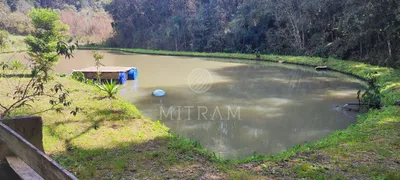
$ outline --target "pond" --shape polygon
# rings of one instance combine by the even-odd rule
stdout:
[[[108,66],[133,66],[139,69],[139,79],[135,81],[129,81],[121,92],[120,96],[136,105],[144,115],[154,120],[160,120],[174,132],[180,135],[197,140],[206,148],[224,157],[233,159],[246,157],[252,155],[255,151],[259,154],[267,154],[276,153],[299,144],[320,139],[337,130],[343,129],[356,122],[356,112],[340,110],[337,106],[341,106],[349,102],[355,102],[357,90],[363,88],[363,82],[353,77],[334,72],[318,72],[309,67],[266,62],[203,58],[160,56],[118,53],[102,51],[106,56],[102,63]],[[95,65],[91,51],[76,51],[74,59],[62,60],[55,69],[58,73],[70,73],[72,69],[77,69]],[[157,89],[162,89],[168,94],[163,97],[153,97],[152,92]],[[15,57],[22,57],[21,53]]]

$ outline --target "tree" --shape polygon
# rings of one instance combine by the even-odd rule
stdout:
[[[113,27],[116,35],[113,39],[113,45],[122,47],[154,49],[219,52],[223,51],[249,53],[259,52],[289,55],[302,55],[338,58],[363,61],[374,64],[389,66],[400,66],[400,0],[313,0],[309,1],[299,0],[190,0],[165,0],[161,1],[147,0],[114,0],[107,9],[114,19]]]
[[[353,0],[347,0],[345,6],[349,8],[344,8],[344,16],[341,24],[345,38],[344,44],[347,46],[347,56],[357,56],[361,59],[367,59],[375,64],[384,65],[388,66],[395,63],[395,62],[399,57],[398,51],[400,47],[399,41],[400,21],[397,19],[400,2],[396,0],[385,0],[384,3],[380,0],[368,0],[364,2]]]
[[[62,23],[58,14],[55,10],[47,9],[33,9],[29,14],[30,17],[35,28],[35,31],[29,36],[24,40],[28,46],[28,54],[33,65],[33,71],[46,83],[49,79],[49,73],[54,65],[58,62],[60,53],[69,56],[75,48],[74,44],[70,49],[66,48],[68,44],[64,43],[67,39],[66,31],[68,30],[68,26]]]
[[[102,66],[104,66],[104,64],[102,64],[101,60],[104,59],[104,55],[99,53],[95,51],[93,51],[93,57],[95,60],[95,64],[97,71],[97,81],[100,82],[101,80],[101,73],[99,69]]]
[[[194,51],[212,51],[218,48],[219,43],[220,39],[213,35],[216,35],[216,31],[220,28],[219,22],[218,15],[215,2],[209,2],[203,4],[199,9],[199,15],[194,19],[191,27],[193,32],[192,37],[192,46]]]
[[[69,31],[70,35],[74,37],[75,39],[78,38],[81,44],[101,43],[111,37],[113,31],[111,26],[112,18],[106,12],[102,11],[96,11],[92,9],[83,9],[79,11],[72,8],[63,9],[60,16],[62,22],[66,24],[70,27]]]
[[[57,63],[60,55],[64,55],[68,57],[72,57],[72,52],[75,48],[69,46],[63,41],[67,37],[64,33],[68,28],[59,22],[59,16],[54,10],[44,9],[34,9],[29,14],[36,29],[32,35],[26,38],[26,42],[28,46],[29,59],[32,63],[31,70],[31,74],[25,74],[15,69],[10,69],[8,64],[4,63],[2,65],[1,79],[7,81],[7,83],[11,92],[4,92],[2,96],[9,99],[0,102],[0,119],[9,116],[13,111],[45,97],[50,98],[51,109],[54,109],[59,112],[65,107],[70,106],[71,102],[68,98],[68,91],[64,90],[63,84],[58,83],[54,83],[53,87],[48,90],[49,82],[52,79],[50,75],[52,67]],[[79,109],[78,107],[70,113],[76,114]]]
[[[263,53],[272,51],[278,47],[276,46],[271,46],[269,51],[267,51],[267,39],[266,36],[269,29],[275,28],[273,16],[271,10],[267,5],[266,0],[250,0],[238,8],[235,19],[229,23],[229,31],[227,34],[228,43],[229,47],[227,49],[234,52],[237,51],[247,53],[252,53],[256,51],[263,52]],[[271,36],[268,40],[273,40],[272,38],[277,36]]]

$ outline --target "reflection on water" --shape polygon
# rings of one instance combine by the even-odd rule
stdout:
[[[356,114],[335,108],[336,106],[355,101],[357,89],[364,87],[358,80],[339,73],[329,72],[316,72],[311,68],[273,63],[235,61],[231,62],[213,61],[209,59],[140,55],[102,52],[106,55],[103,64],[118,66],[136,66],[139,71],[139,80],[129,82],[120,94],[125,99],[133,103],[147,116],[153,119],[162,121],[174,132],[187,137],[199,140],[204,147],[229,158],[237,158],[249,156],[255,152],[264,154],[275,153],[298,144],[319,139],[336,130],[345,128],[354,122]],[[211,88],[204,93],[193,92],[188,85],[188,77],[191,71],[200,68],[208,70],[212,76],[213,82]],[[78,51],[75,55],[75,59],[61,61],[55,69],[57,72],[68,73],[73,69],[93,66],[94,62],[90,51]],[[164,89],[168,95],[159,99],[150,95],[156,89]]]

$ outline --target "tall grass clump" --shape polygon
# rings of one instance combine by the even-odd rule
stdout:
[[[123,89],[120,85],[118,85],[116,81],[111,80],[109,81],[105,81],[105,82],[100,84],[96,84],[96,85],[101,91],[106,93],[108,98],[115,98],[116,94]]]

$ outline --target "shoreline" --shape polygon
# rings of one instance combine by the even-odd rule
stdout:
[[[151,177],[155,178],[169,176],[184,178],[193,177],[201,177],[205,173],[209,173],[223,179],[260,179],[266,176],[274,178],[290,177],[295,179],[304,178],[314,179],[319,177],[332,178],[365,179],[365,173],[369,173],[368,177],[400,177],[400,172],[396,172],[396,161],[400,162],[400,154],[396,153],[400,139],[398,128],[400,124],[400,107],[391,106],[385,107],[380,110],[373,110],[357,117],[357,122],[342,130],[338,130],[323,138],[316,141],[303,143],[275,154],[265,155],[255,153],[247,158],[233,159],[222,158],[215,153],[205,149],[198,142],[185,137],[179,136],[169,131],[167,127],[161,123],[144,117],[134,105],[120,98],[111,100],[101,99],[101,95],[95,87],[67,78],[60,78],[68,88],[72,88],[73,95],[79,105],[87,108],[87,114],[78,114],[78,117],[65,117],[61,114],[47,113],[43,114],[45,125],[44,129],[45,149],[58,162],[64,167],[77,173],[79,178],[99,177],[103,173],[110,173],[123,176],[120,172],[131,171],[141,174],[137,177]],[[230,58],[253,61],[268,61],[275,62],[284,61],[288,64],[303,65],[311,67],[327,65],[334,71],[355,77],[359,77],[363,80],[367,79],[366,72],[378,72],[378,78],[377,85],[382,86],[382,92],[385,96],[382,102],[386,104],[391,104],[400,98],[400,70],[374,66],[357,62],[334,59],[330,58],[326,61],[320,58],[270,55],[261,55],[261,60],[255,59],[255,55],[247,54],[205,53],[185,52],[178,56],[220,58]],[[146,54],[152,55],[150,50],[121,49],[115,48],[96,48],[96,50],[106,50]],[[181,52],[154,51],[153,55],[174,55]],[[162,171],[151,168],[154,162]],[[78,162],[87,161],[80,169]],[[94,48],[78,48],[82,50],[94,50]],[[64,129],[75,135],[64,134]],[[110,137],[105,138],[105,134],[111,136],[112,141],[108,142]],[[100,170],[92,167],[101,166]],[[102,139],[94,142],[93,139]],[[202,170],[194,168],[199,166]],[[191,175],[192,171],[198,173]],[[45,102],[42,106],[48,106]],[[121,153],[116,156],[116,152]]]
[[[285,64],[297,65],[315,68],[324,64],[323,59],[318,57],[297,56],[275,55],[261,54],[261,57],[257,59],[254,54],[228,53],[212,53],[200,52],[178,51],[150,50],[142,49],[118,48],[102,47],[90,46],[83,46],[78,48],[78,50],[95,50],[116,51],[126,53],[149,55],[169,56],[186,57],[213,58],[224,59],[231,59],[251,61],[270,62]],[[352,76],[361,80],[366,81],[367,79],[366,77],[346,71],[344,71],[338,68],[328,66],[328,71],[333,71],[341,73]],[[338,61],[349,62],[353,64],[364,64],[370,66],[374,66],[360,62],[343,60],[332,58],[326,58],[327,61],[333,60],[334,61]],[[297,59],[302,58],[312,60],[296,62],[295,60],[289,60],[293,57]],[[381,68],[386,68],[385,66]]]

